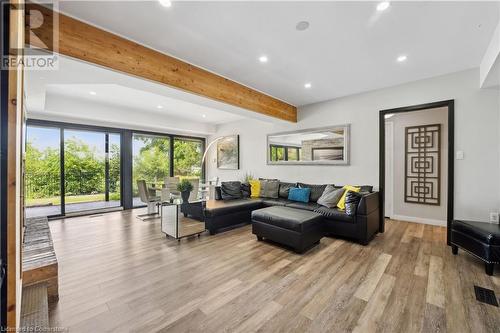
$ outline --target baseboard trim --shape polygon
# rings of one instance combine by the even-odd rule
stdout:
[[[391,219],[409,222],[424,224],[427,224],[437,226],[447,226],[447,221],[438,220],[434,219],[422,218],[408,216],[398,215],[392,215]]]

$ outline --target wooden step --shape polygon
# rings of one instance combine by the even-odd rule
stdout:
[[[41,218],[30,218],[25,220],[25,228],[23,240],[23,286],[28,286],[33,284],[46,283],[48,291],[49,302],[54,302],[58,300],[58,267],[57,258],[54,249],[50,230],[47,217]]]
[[[47,286],[45,282],[24,287],[22,292],[21,317],[20,326],[22,332],[34,332],[33,328],[41,331],[48,331],[49,325],[49,314],[48,301]]]

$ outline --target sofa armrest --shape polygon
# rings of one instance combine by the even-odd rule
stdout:
[[[214,199],[217,200],[222,200],[221,187],[219,186],[215,186],[215,195]]]
[[[358,215],[368,215],[373,212],[379,209],[380,202],[379,197],[379,192],[372,192],[362,197],[358,205],[357,212]]]

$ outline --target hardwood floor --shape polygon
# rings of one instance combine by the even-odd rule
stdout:
[[[206,234],[180,241],[168,240],[160,231],[159,222],[138,220],[134,217],[140,211],[111,213],[96,217],[83,217],[49,222],[59,263],[60,300],[50,312],[52,326],[65,327],[71,332],[155,332],[159,331],[248,332],[375,332],[498,332],[500,325],[500,308],[476,302],[473,284],[500,292],[500,277],[498,267],[493,277],[486,276],[481,262],[462,251],[455,257],[445,242],[446,228],[394,221],[387,221],[385,234],[380,234],[367,246],[332,238],[323,238],[320,245],[302,256],[267,242],[258,242],[247,226],[212,236]]]

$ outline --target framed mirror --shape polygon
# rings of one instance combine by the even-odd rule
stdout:
[[[267,135],[267,163],[273,165],[348,165],[350,152],[350,124],[322,128],[308,129],[290,132],[285,132]]]

